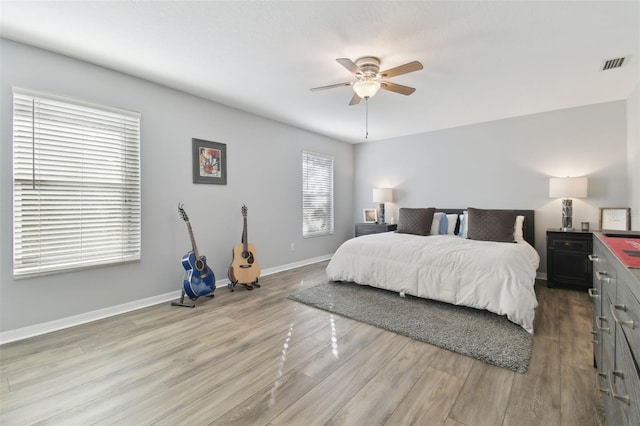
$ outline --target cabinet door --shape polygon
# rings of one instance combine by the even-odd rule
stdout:
[[[617,272],[617,303],[610,306],[611,315],[615,322],[617,331],[616,342],[616,371],[621,372],[623,377],[615,377],[616,382],[621,386],[616,385],[615,393],[628,397],[628,402],[620,401],[626,404],[622,406],[624,414],[630,425],[640,425],[640,379],[634,359],[639,359],[640,353],[640,304],[629,288],[632,282],[627,281],[625,275]]]
[[[566,284],[583,285],[588,286],[591,281],[592,269],[586,252],[576,252],[559,249],[552,249],[548,254],[551,258],[551,265],[553,278],[555,282]]]
[[[612,424],[637,425],[640,424],[640,399],[639,390],[637,384],[640,379],[628,346],[622,332],[621,327],[617,324],[616,329],[615,368],[608,371],[608,377],[607,377],[610,394],[609,396],[613,403],[613,411],[616,417],[620,417],[619,422],[611,423],[607,412],[607,423]]]
[[[599,319],[600,329],[600,337],[602,344],[602,363],[597,367],[598,381],[598,387],[602,395],[607,420],[607,424],[616,425],[621,425],[622,412],[621,408],[616,402],[612,395],[609,382],[609,373],[615,369],[615,325],[608,319],[605,314]]]
[[[602,343],[598,325],[598,319],[602,314],[602,284],[596,275],[596,266],[593,267],[593,276],[592,280],[593,286],[588,290],[590,299],[592,300],[593,306],[593,318],[592,337],[595,366],[597,367],[602,365]],[[595,264],[599,262],[599,257],[596,253],[590,256],[590,260]]]
[[[610,312],[606,309],[612,302],[611,295],[607,291],[607,287],[603,287],[602,304],[603,308],[601,314],[596,320],[599,331],[599,337],[602,347],[602,362],[597,366],[598,382],[598,387],[602,394],[608,424],[622,425],[621,420],[623,416],[621,408],[613,397],[610,386],[609,379],[610,373],[615,370],[616,352],[616,342],[615,323],[611,317]]]
[[[373,234],[380,232],[379,230],[379,226],[375,224],[357,224],[356,227],[356,236],[360,236],[364,235]]]

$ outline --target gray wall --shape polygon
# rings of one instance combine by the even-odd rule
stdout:
[[[588,198],[574,200],[573,222],[579,227],[581,221],[589,221],[592,230],[598,227],[600,206],[628,206],[627,170],[626,102],[620,101],[508,119],[358,145],[355,151],[355,181],[354,220],[362,221],[362,208],[377,207],[372,201],[372,187],[394,187],[394,202],[387,205],[387,220],[392,216],[397,220],[398,207],[497,208],[535,209],[536,213],[536,248],[541,256],[541,272],[546,272],[545,232],[547,228],[558,228],[561,224],[561,200],[548,198],[548,178],[552,176],[589,176]]]
[[[628,189],[629,205],[631,209],[631,223],[632,229],[640,231],[640,83],[627,100],[627,119],[628,163]]]
[[[177,214],[177,202],[183,202],[191,220],[200,252],[206,254],[217,279],[222,280],[232,259],[232,248],[240,239],[242,231],[241,207],[244,202],[248,207],[249,239],[257,246],[258,258],[263,270],[331,254],[344,240],[352,235],[353,153],[352,145],[271,121],[100,67],[6,40],[0,40],[2,70],[0,80],[1,147],[0,174],[2,181],[0,199],[0,331],[11,330],[97,310],[179,290],[183,271],[179,259],[191,248],[186,227]],[[136,111],[142,113],[141,129],[142,189],[142,260],[138,263],[18,280],[12,278],[12,85]],[[303,239],[301,219],[301,150],[309,150],[335,156],[336,227],[334,236]],[[194,137],[228,144],[228,186],[192,184],[191,141]],[[296,251],[289,251],[292,241]]]
[[[225,279],[233,245],[239,242],[242,224],[240,206],[245,202],[249,209],[249,235],[257,247],[262,269],[273,269],[333,253],[340,243],[353,235],[353,222],[362,222],[362,209],[376,207],[371,200],[372,187],[395,187],[395,202],[388,205],[387,217],[397,218],[397,207],[437,206],[442,207],[527,208],[536,210],[538,250],[542,257],[541,272],[545,272],[545,229],[560,226],[560,200],[548,199],[548,176],[589,176],[589,198],[574,201],[574,223],[589,221],[593,229],[598,226],[598,206],[631,206],[635,219],[640,211],[640,174],[638,123],[640,88],[636,88],[629,100],[503,120],[353,146],[305,131],[293,128],[113,71],[0,38],[0,138],[0,179],[0,332],[61,319],[176,291],[180,288],[182,269],[179,260],[190,246],[185,225],[176,214],[177,201],[183,202],[193,225],[200,251],[206,254],[218,280]],[[19,280],[12,279],[11,91],[13,85],[142,112],[142,262],[133,264]],[[301,238],[301,152],[303,148],[335,156],[336,232],[333,236],[308,239]],[[193,137],[227,143],[229,173],[227,186],[192,184],[191,141]],[[288,250],[293,241],[296,251]]]

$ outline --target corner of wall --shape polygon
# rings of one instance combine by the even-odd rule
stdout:
[[[640,82],[626,100],[627,114],[627,149],[628,199],[631,210],[631,230],[640,230]]]

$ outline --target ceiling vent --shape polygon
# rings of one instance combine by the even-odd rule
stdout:
[[[623,66],[627,59],[626,57],[621,57],[619,58],[605,60],[602,62],[602,66],[601,71],[604,71],[612,69],[619,68]]]

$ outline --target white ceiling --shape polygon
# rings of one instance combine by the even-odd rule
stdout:
[[[369,101],[369,140],[376,140],[499,119],[627,98],[640,80],[640,1],[510,1],[425,1],[421,2],[375,1],[27,1],[0,1],[0,36],[111,68],[291,125],[353,143],[365,141],[365,102],[349,107],[353,89],[346,87],[311,93],[310,88],[353,80],[353,76],[334,60],[339,57],[379,56],[384,70],[418,59],[425,67],[420,71],[395,77],[391,81],[418,89],[410,96],[381,91]],[[602,60],[631,55],[624,68],[600,72]]]

